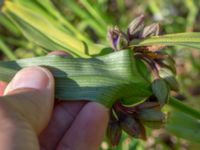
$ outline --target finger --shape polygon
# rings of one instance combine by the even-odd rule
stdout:
[[[67,52],[63,51],[54,51],[52,52],[51,52],[47,55],[52,55],[65,56],[67,57],[70,56]]]
[[[10,82],[5,90],[3,99],[4,99],[6,103],[16,111],[16,113],[20,113],[30,124],[37,133],[40,133],[45,127],[50,119],[51,113],[53,108],[54,98],[54,81],[53,77],[49,71],[43,68],[39,67],[29,67],[31,68],[27,68],[23,69],[17,73],[11,82]]]
[[[7,85],[7,83],[0,81],[0,96],[3,96],[4,91]]]
[[[57,148],[57,150],[73,149],[74,150],[97,150],[99,147],[101,142],[102,142],[104,135],[106,131],[108,120],[109,120],[108,109],[103,106],[100,104],[93,102],[89,102],[91,103],[87,103],[79,113],[69,130],[70,131],[67,131],[65,135],[59,144]]]
[[[61,102],[55,106],[55,110],[54,108],[53,113],[50,123],[49,123],[47,128],[43,131],[39,137],[40,144],[41,150],[55,150],[59,142],[71,125],[71,124],[76,116],[80,111],[85,104],[86,102],[81,101],[79,102],[72,102],[68,101],[70,102]]]
[[[56,103],[55,109],[53,110],[53,114],[51,120],[48,125],[48,127],[39,135],[41,149],[46,149],[50,150],[51,149],[53,150],[59,142],[59,141],[63,136],[66,130],[69,128],[75,117],[81,109],[86,102],[63,102],[60,101],[57,105]],[[47,55],[53,55],[66,56],[66,57],[70,56],[69,54],[64,51],[54,51],[52,52],[51,52]]]

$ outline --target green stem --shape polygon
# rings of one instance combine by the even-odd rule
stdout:
[[[177,99],[173,97],[170,97],[168,105],[169,105],[177,110],[178,110],[195,118],[200,120],[200,111],[198,111],[184,104]]]

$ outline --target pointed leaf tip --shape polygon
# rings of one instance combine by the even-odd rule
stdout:
[[[169,95],[169,88],[166,82],[162,79],[158,79],[154,80],[151,86],[152,88],[152,90],[155,96],[160,104],[161,107],[165,104],[167,103]]]
[[[119,144],[122,134],[122,130],[118,122],[117,121],[115,122],[110,122],[107,129],[107,135],[111,145],[113,146],[117,146]]]
[[[129,116],[124,116],[124,117],[120,119],[120,125],[123,130],[129,135],[133,137],[138,138],[141,136],[142,128],[141,129],[140,125],[133,117]]]

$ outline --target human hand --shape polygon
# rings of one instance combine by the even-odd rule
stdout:
[[[72,102],[54,101],[54,80],[50,72],[44,68],[38,67],[31,67],[20,70],[9,84],[0,81],[0,105],[0,150],[51,150],[93,150],[98,149],[106,130],[109,117],[108,116],[108,110],[100,104],[93,102],[85,102],[81,101],[77,102]]]

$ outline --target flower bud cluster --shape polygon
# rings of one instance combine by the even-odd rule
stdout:
[[[108,39],[114,51],[117,51],[125,49],[129,49],[133,50],[135,58],[141,60],[145,62],[152,73],[152,79],[151,88],[153,94],[149,97],[141,104],[134,106],[125,106],[119,99],[114,105],[110,113],[111,119],[108,128],[108,137],[112,145],[115,146],[119,143],[123,131],[132,137],[137,138],[146,139],[146,135],[145,126],[151,128],[158,128],[162,127],[166,120],[166,116],[161,110],[163,106],[167,103],[169,96],[171,90],[178,91],[178,83],[175,78],[176,72],[175,62],[172,57],[163,52],[165,46],[161,45],[139,46],[137,47],[131,45],[132,41],[140,39],[150,38],[152,36],[158,36],[160,28],[158,23],[154,23],[145,27],[144,19],[144,15],[140,15],[140,16],[134,19],[129,25],[126,33],[122,31],[117,27],[110,28],[108,32]]]

